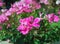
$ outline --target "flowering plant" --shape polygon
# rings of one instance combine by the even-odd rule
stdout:
[[[22,0],[17,2],[16,2],[13,4],[12,4],[10,9],[9,10],[5,9],[3,9],[1,10],[0,19],[0,40],[8,40],[6,39],[12,40],[10,41],[16,43],[14,44],[19,44],[20,41],[20,44],[42,44],[55,41],[58,40],[59,40],[60,36],[59,33],[60,35],[60,29],[59,31],[60,27],[60,14],[59,5],[57,5],[58,7],[55,6],[50,4],[51,3],[47,0],[43,1],[45,0],[40,0],[38,3],[37,0]]]

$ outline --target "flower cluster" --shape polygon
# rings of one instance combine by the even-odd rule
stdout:
[[[41,8],[41,5],[32,0],[22,0],[18,2],[15,2],[10,9],[11,12],[17,12],[15,13],[20,14],[24,12],[32,12],[33,11],[32,8],[35,7],[33,8],[37,9]],[[33,5],[34,5],[34,6],[33,7]]]
[[[28,34],[29,31],[32,30],[33,27],[38,28],[40,27],[39,21],[40,23],[40,18],[35,18],[35,20],[33,16],[31,16],[23,19],[21,19],[19,20],[20,24],[17,29],[19,31],[24,35]]]
[[[3,4],[2,0],[0,0],[0,7],[3,6],[4,2]]]
[[[49,23],[50,22],[58,22],[59,21],[59,17],[53,13],[47,15]]]
[[[18,14],[25,12],[32,12],[32,7],[36,7],[34,8],[37,9],[41,8],[40,4],[36,3],[35,1],[29,0],[22,0],[18,2],[16,2],[14,3],[9,10],[5,9],[3,10],[1,15],[0,16],[0,22],[2,22],[1,18],[2,19],[3,16],[4,20],[2,21],[5,21],[9,15],[10,17],[14,12]],[[34,6],[30,6],[33,4]],[[33,3],[33,2],[34,2],[35,3]],[[2,15],[3,14],[5,15]]]
[[[7,17],[4,15],[0,15],[0,24],[5,22],[5,21],[9,20],[8,17]]]
[[[20,41],[18,43],[17,41],[21,39],[23,41],[21,41],[23,44],[27,43],[26,44],[30,43],[29,44],[32,42],[32,44],[37,44],[35,43],[40,44],[42,43],[43,44],[46,42],[50,42],[54,40],[55,39],[56,41],[56,38],[60,37],[60,36],[56,36],[60,34],[60,30],[59,32],[60,26],[60,9],[59,11],[60,8],[58,4],[57,7],[54,7],[56,4],[51,3],[53,2],[49,3],[49,0],[39,0],[39,3],[38,0],[18,0],[20,1],[16,0],[16,2],[10,5],[12,6],[8,9],[4,9],[4,7],[3,5],[3,9],[1,9],[0,14],[1,12],[0,17],[0,39],[3,40],[7,39],[8,36],[8,39],[12,40],[14,43],[18,44]],[[1,1],[1,0],[0,1],[0,8],[3,4]],[[26,35],[28,36],[23,36]],[[24,35],[21,35],[22,34]]]

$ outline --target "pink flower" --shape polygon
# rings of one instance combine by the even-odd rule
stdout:
[[[8,12],[5,12],[5,16],[11,16],[12,13],[10,11],[6,11]]]
[[[58,14],[60,14],[60,10],[59,9]]]
[[[24,0],[27,4],[31,4],[32,2],[32,0]]]
[[[33,5],[32,8],[35,9],[40,9],[41,7],[41,5],[35,1],[33,1],[32,4]]]
[[[59,21],[59,17],[55,15],[54,18],[54,22],[58,22]]]
[[[19,31],[24,35],[28,34],[28,33],[32,28],[31,19],[32,21],[33,16],[30,17],[22,19],[19,20],[20,24],[21,23],[18,27],[17,30]]]
[[[37,4],[36,1],[30,0],[22,0],[18,2],[15,2],[9,10],[9,11],[14,13],[15,12],[18,14],[20,14],[24,12],[32,12],[33,10],[31,9],[37,9],[41,8],[41,6],[38,2]],[[34,5],[34,6],[33,7],[33,5]]]
[[[11,7],[9,10],[9,12],[13,13],[16,12],[17,8],[13,7],[15,8]]]
[[[52,13],[53,14],[48,14],[48,20],[49,22],[53,22],[54,18],[54,14]]]
[[[19,31],[24,35],[28,34],[30,30],[30,27],[25,25],[21,25],[17,28],[18,30]]]
[[[2,23],[10,19],[7,18],[9,17],[7,17],[4,15],[0,15],[0,23]]]
[[[48,21],[52,23],[53,22],[58,22],[59,21],[59,17],[53,13],[49,14],[48,15]]]
[[[27,25],[32,22],[34,17],[32,16],[30,16],[30,17],[22,19],[19,20],[20,23],[26,25]]]
[[[23,19],[21,19],[19,20],[20,24],[17,29],[19,31],[24,35],[28,34],[30,30],[34,29],[33,28],[33,27],[38,28],[40,27],[39,21],[40,23],[40,18],[35,18],[35,20],[33,16],[31,16]]]
[[[3,6],[3,2],[0,2],[0,7]]]
[[[0,0],[0,7],[4,5],[2,4],[4,4],[2,0]]]
[[[19,4],[15,5],[16,7],[14,8],[18,8],[16,12],[18,14],[20,14],[24,12],[31,12],[31,8],[29,4],[24,3],[20,4],[21,2]],[[13,6],[14,6],[14,5],[13,4]]]

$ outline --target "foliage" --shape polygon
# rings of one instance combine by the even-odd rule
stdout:
[[[52,3],[48,4],[47,5],[44,1],[44,4],[40,3],[39,5],[39,3],[35,3],[34,0],[32,3],[28,1],[27,2],[23,2],[22,4],[20,3],[22,2],[21,1],[17,2],[17,6],[16,4],[15,6],[16,3],[13,4],[11,8],[10,9],[5,11],[6,12],[1,11],[0,20],[0,40],[4,40],[2,41],[9,39],[11,43],[12,42],[15,44],[43,44],[52,42],[57,41],[60,39],[60,16],[59,12],[60,14],[59,7],[60,9],[59,5],[49,5]],[[24,34],[22,33],[27,31],[27,27],[29,27],[28,30],[28,32]],[[33,18],[29,19],[31,15],[32,16],[35,18]],[[23,4],[28,3],[28,6]],[[18,27],[22,25],[23,25],[23,27]],[[16,8],[18,8],[22,9],[20,10]],[[20,4],[23,6],[19,6]],[[19,8],[21,7],[24,9]],[[1,16],[3,15],[6,17]],[[34,5],[36,6],[33,6]]]

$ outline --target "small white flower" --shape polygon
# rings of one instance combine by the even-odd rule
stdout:
[[[56,3],[58,6],[60,4],[60,0],[57,0]]]
[[[6,9],[1,9],[1,12],[6,12],[8,10]]]

